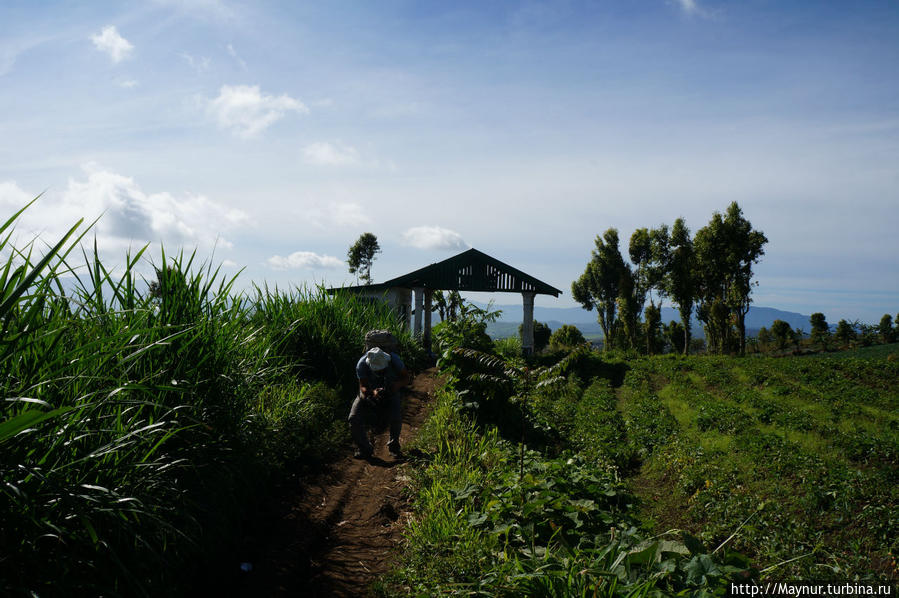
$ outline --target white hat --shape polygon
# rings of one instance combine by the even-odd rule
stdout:
[[[376,372],[385,369],[390,363],[391,359],[390,354],[377,347],[368,351],[366,355],[366,362],[371,369],[371,370]]]

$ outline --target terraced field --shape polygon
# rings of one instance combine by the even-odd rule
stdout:
[[[617,396],[630,443],[644,461],[629,485],[642,500],[641,512],[657,529],[684,528],[714,546],[735,534],[728,545],[752,557],[759,569],[779,572],[777,576],[896,576],[895,556],[899,526],[899,363],[888,358],[827,357],[774,359],[690,358],[657,358],[634,361]]]

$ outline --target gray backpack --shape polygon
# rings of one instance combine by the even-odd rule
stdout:
[[[399,345],[394,335],[389,330],[372,330],[365,334],[365,350],[367,351],[376,347],[380,348],[389,353],[393,353],[397,352]]]

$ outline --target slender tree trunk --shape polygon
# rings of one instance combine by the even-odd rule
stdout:
[[[601,326],[603,333],[603,350],[606,351],[611,347],[611,337],[609,327],[601,313],[598,319]]]
[[[745,312],[740,308],[738,318],[738,328],[740,336],[739,349],[739,356],[745,356],[746,348],[746,340],[745,317]]]
[[[692,303],[691,303],[680,309],[680,314],[684,330],[684,342],[683,355],[689,355],[690,350],[691,334]]]

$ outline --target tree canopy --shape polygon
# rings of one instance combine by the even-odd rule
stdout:
[[[381,250],[376,236],[370,232],[366,232],[361,235],[353,245],[348,249],[347,260],[350,274],[355,274],[366,284],[371,284],[371,269],[376,256]]]
[[[684,339],[672,344],[685,352],[689,351],[691,322],[694,306],[698,305],[698,318],[704,323],[709,349],[714,352],[745,352],[746,344],[745,318],[750,306],[754,266],[761,258],[768,240],[762,232],[754,229],[737,203],[733,201],[723,213],[715,212],[709,223],[692,238],[684,220],[679,217],[670,228],[666,223],[654,228],[637,228],[631,237],[628,249],[629,264],[620,254],[618,229],[610,228],[595,238],[595,246],[584,272],[572,285],[573,298],[587,310],[596,308],[606,347],[636,348],[649,352],[658,350],[663,339],[659,315],[663,299],[667,297],[677,306],[682,320],[677,332],[683,331]],[[648,294],[649,306],[643,309]],[[641,315],[646,321],[640,324]]]

